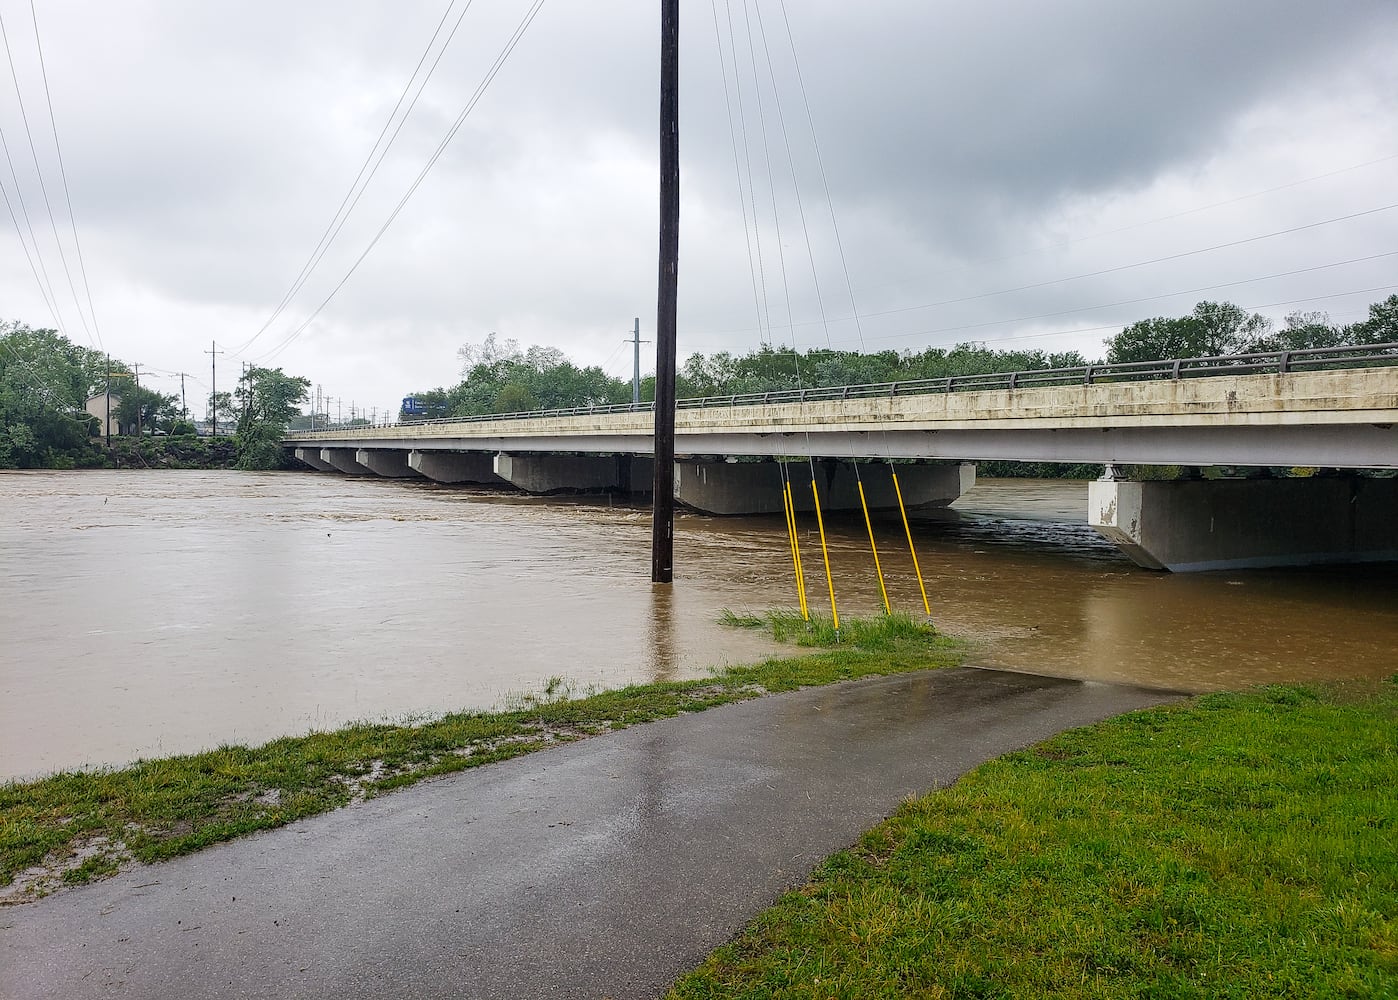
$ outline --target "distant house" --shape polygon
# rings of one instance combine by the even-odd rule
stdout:
[[[87,413],[97,418],[99,422],[96,434],[103,437],[110,435],[135,434],[134,425],[123,427],[118,420],[117,414],[121,399],[120,394],[114,392],[108,393],[104,392],[90,396],[87,400],[85,408]]]

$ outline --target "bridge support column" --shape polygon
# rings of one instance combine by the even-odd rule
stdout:
[[[296,459],[318,471],[334,471],[334,467],[321,459],[321,449],[295,448],[294,455]]]
[[[537,494],[566,493],[630,493],[634,487],[637,492],[644,492],[651,479],[652,459],[642,456],[620,455],[599,456],[542,454],[513,454],[499,453],[494,460],[494,471],[502,479],[527,492]]]
[[[1398,560],[1398,480],[1351,477],[1328,478],[1143,482],[1098,480],[1089,486],[1089,523],[1142,567],[1180,572],[1326,563]]]
[[[691,508],[716,515],[777,513],[783,510],[781,462],[769,461],[733,463],[723,462],[680,461],[675,464],[676,500]],[[858,487],[861,478],[867,502],[872,509],[894,509],[898,502],[887,463],[862,463],[857,477],[854,463],[821,458],[814,465],[823,510],[852,510],[861,508]],[[896,466],[905,505],[910,508],[946,506],[972,487],[975,481],[974,464],[930,465],[903,465]],[[793,498],[798,511],[813,511],[810,462],[792,461],[784,464],[793,485]]]
[[[358,463],[355,457],[357,453],[356,449],[336,448],[325,448],[320,450],[320,459],[336,471],[349,475],[372,475],[372,470]]]
[[[358,449],[355,454],[356,463],[365,467],[378,476],[390,478],[415,478],[419,474],[408,465],[408,451],[392,449]]]
[[[494,473],[494,454],[482,452],[443,452],[414,450],[408,453],[408,464],[413,470],[434,481],[444,483],[463,483],[501,485],[506,481]]]

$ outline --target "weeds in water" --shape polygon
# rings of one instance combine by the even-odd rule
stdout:
[[[872,652],[896,648],[900,643],[924,641],[939,634],[930,623],[904,613],[896,613],[869,618],[843,617],[838,630],[830,617],[814,616],[807,621],[796,611],[779,609],[766,611],[761,614],[739,613],[724,608],[718,622],[727,626],[754,629],[767,628],[777,641],[789,641],[801,646],[829,648],[847,646]]]

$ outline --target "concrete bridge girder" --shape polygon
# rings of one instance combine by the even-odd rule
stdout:
[[[653,461],[647,457],[624,454],[605,455],[541,454],[537,453],[515,454],[501,452],[494,457],[494,473],[503,480],[526,492],[543,495],[562,493],[613,493],[650,492],[653,485]]]
[[[321,459],[321,448],[301,448],[294,448],[294,456],[300,461],[318,471],[335,471],[333,466]]]
[[[357,449],[355,455],[356,463],[367,468],[376,475],[387,478],[417,478],[420,474],[409,466],[408,453],[398,449]]]
[[[869,459],[908,459],[973,462],[979,460],[1155,465],[1298,466],[1398,469],[1398,421],[1372,424],[1270,425],[1247,424],[1167,427],[1028,428],[1013,430],[780,430],[764,432],[684,432],[677,436],[676,456],[783,457],[808,454],[832,458]],[[653,445],[645,434],[559,434],[430,439],[433,447],[445,450],[505,452],[514,455],[585,452],[648,455]],[[343,448],[414,448],[418,440],[384,437],[346,439]]]
[[[855,463],[823,458],[812,463],[803,461],[775,462],[676,461],[675,466],[676,501],[690,508],[713,514],[757,514],[782,512],[784,481],[791,480],[793,504],[798,512],[814,511],[814,500],[811,488],[813,473],[823,510],[860,510],[859,486],[862,481],[868,507],[877,510],[896,509],[898,502],[888,464],[863,464],[857,473]],[[897,470],[904,503],[908,508],[947,506],[975,484],[975,466],[970,464],[945,465],[900,465]]]
[[[494,472],[494,453],[480,452],[423,451],[414,449],[408,453],[408,464],[415,471],[436,482],[451,484],[505,485],[506,481]]]
[[[1157,481],[1095,481],[1089,485],[1089,523],[1142,567],[1183,572],[1316,564],[1398,560],[1398,480],[1347,476],[1320,478]]]
[[[334,447],[336,448],[323,448],[320,452],[320,460],[336,471],[349,475],[374,475],[373,470],[355,460],[359,449]]]

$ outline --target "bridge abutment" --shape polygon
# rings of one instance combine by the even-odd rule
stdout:
[[[408,464],[415,471],[436,482],[452,484],[465,483],[469,484],[502,485],[506,481],[494,473],[494,454],[483,452],[455,452],[414,450],[408,453]]]
[[[536,494],[573,493],[616,493],[649,492],[652,485],[653,460],[647,457],[627,455],[566,455],[541,453],[519,454],[500,453],[494,457],[494,473],[503,480],[527,492]]]
[[[1398,560],[1398,480],[1346,476],[1330,478],[1156,481],[1094,481],[1089,488],[1089,523],[1142,567],[1183,572],[1293,565]]]
[[[776,513],[783,511],[783,464],[793,486],[793,501],[798,512],[813,511],[811,462],[801,461],[726,462],[682,460],[675,463],[676,501],[690,508],[719,515]],[[862,478],[867,504],[873,509],[895,509],[898,503],[888,464],[861,463],[858,475],[853,462],[819,459],[815,463],[815,477],[823,509],[850,510],[861,508],[858,486]],[[904,505],[910,508],[946,506],[972,487],[975,481],[975,465],[968,463],[941,465],[897,465]]]
[[[325,448],[320,451],[320,460],[336,471],[349,475],[373,475],[372,470],[361,464],[355,459],[359,449],[341,448]]]
[[[407,452],[384,449],[360,449],[355,452],[355,462],[365,467],[378,476],[390,478],[416,478],[419,474],[409,465]]]

